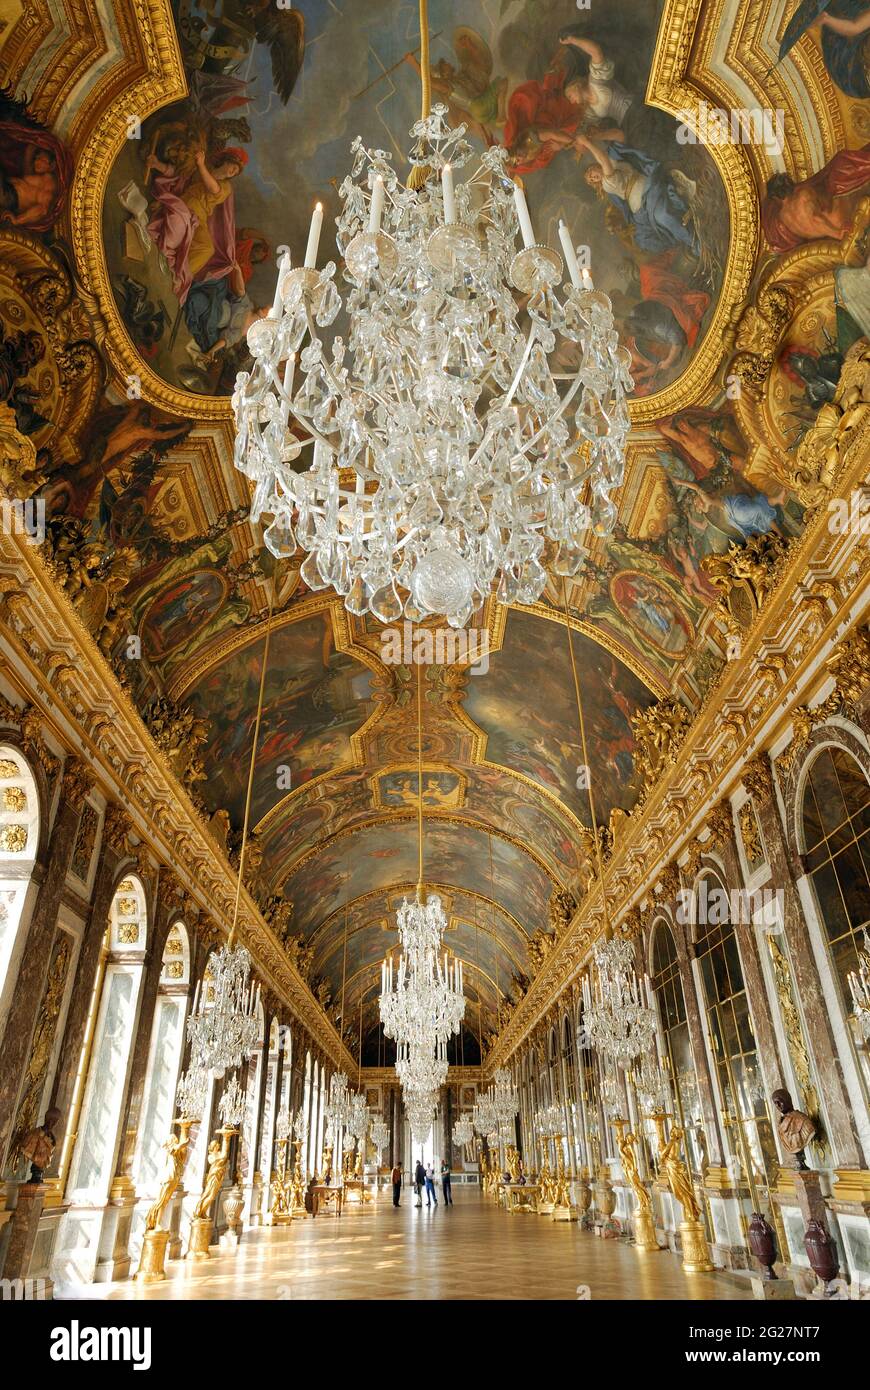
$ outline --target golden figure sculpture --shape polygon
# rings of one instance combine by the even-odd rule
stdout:
[[[146,1215],[145,1228],[146,1232],[158,1229],[164,1212],[181,1181],[186,1163],[190,1140],[190,1129],[193,1121],[184,1119],[179,1121],[180,1135],[171,1135],[164,1147],[168,1155],[160,1188],[156,1199]]]
[[[624,1122],[616,1122],[617,1138],[617,1145],[620,1154],[623,1174],[637,1200],[639,1209],[647,1213],[652,1212],[652,1196],[640,1177],[634,1148],[636,1137],[626,1130]]]
[[[228,1133],[222,1130],[223,1144],[214,1138],[210,1143],[208,1150],[208,1169],[202,1193],[193,1211],[194,1220],[205,1219],[223,1184],[227,1169],[229,1156],[228,1145]]]
[[[660,1164],[666,1174],[671,1193],[682,1205],[685,1221],[699,1221],[700,1210],[689,1173],[680,1151],[684,1130],[676,1124],[671,1130],[670,1138],[660,1152]]]

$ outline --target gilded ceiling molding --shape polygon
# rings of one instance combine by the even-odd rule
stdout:
[[[771,743],[832,673],[817,663],[820,650],[840,671],[851,695],[863,678],[867,648],[863,635],[846,641],[847,656],[837,657],[838,644],[864,605],[870,584],[870,549],[864,536],[830,530],[827,507],[817,506],[801,539],[790,546],[783,569],[745,636],[740,658],[726,664],[683,742],[677,764],[667,769],[641,807],[637,808],[604,874],[612,922],[649,895],[649,884],[669,880],[675,858],[695,835],[713,805],[741,779],[747,757],[757,755],[759,742]],[[865,402],[870,396],[870,347],[858,351],[834,402],[835,420],[820,420],[804,439],[811,456],[819,460],[817,481],[827,494],[847,498],[865,482],[870,441],[870,419]],[[486,1072],[505,1063],[552,1002],[584,967],[603,923],[600,887],[597,882],[580,905],[571,927],[548,958],[484,1061]],[[783,655],[773,691],[768,677],[759,672],[758,655],[770,649]],[[824,604],[804,601],[815,580],[825,587]],[[724,722],[723,710],[741,709],[743,720]],[[675,796],[681,800],[680,817],[669,817],[669,804]],[[649,846],[655,842],[657,847],[651,862]]]
[[[119,840],[127,854],[149,856],[170,866],[198,904],[219,919],[222,931],[228,930],[236,895],[236,878],[226,858],[172,772],[169,763],[148,734],[139,713],[91,639],[66,595],[55,587],[37,549],[22,536],[0,531],[0,578],[13,579],[23,596],[1,630],[12,657],[6,660],[8,679],[31,694],[32,706],[14,710],[17,723],[35,739],[43,722],[54,730],[60,742],[72,748],[111,802],[122,803],[125,809],[118,817]],[[350,1055],[273,933],[269,930],[250,894],[243,888],[240,905],[239,937],[252,953],[257,973],[309,1030],[337,1066],[351,1066]],[[51,659],[59,654],[79,671],[75,698],[68,698],[50,681]]]
[[[734,79],[744,82],[760,108],[783,111],[784,141],[787,167],[796,179],[808,177],[848,143],[835,85],[826,70],[818,43],[799,41],[787,58],[807,99],[804,104],[795,101],[794,84],[786,79],[784,67],[776,63],[779,38],[794,10],[792,3],[781,3],[775,31],[769,22],[773,8],[769,0],[749,0],[739,5],[735,16],[726,18],[726,11],[734,7],[725,0],[704,4],[694,50],[693,73],[702,73],[710,104],[727,109],[747,104],[734,89]],[[761,145],[748,147],[761,185],[776,169]],[[815,118],[819,138],[816,143],[807,135],[806,120],[810,112]]]
[[[759,205],[750,160],[743,145],[732,143],[706,147],[721,177],[729,209],[731,235],[721,290],[703,341],[683,374],[665,390],[629,403],[633,426],[647,424],[705,399],[724,360],[730,332],[750,289],[760,237]],[[699,109],[708,75],[694,54],[701,21],[712,22],[712,14],[721,19],[725,0],[665,0],[646,92],[647,102],[675,116]],[[733,97],[726,104],[735,105]]]
[[[79,442],[98,403],[106,377],[98,343],[94,340],[91,321],[82,305],[71,276],[53,251],[39,238],[3,225],[0,229],[0,295],[5,323],[20,329],[37,331],[45,350],[39,362],[41,395],[51,398],[55,406],[50,433],[42,435],[41,444],[66,465],[79,461]],[[35,469],[28,478],[29,490],[33,491],[45,478]]]

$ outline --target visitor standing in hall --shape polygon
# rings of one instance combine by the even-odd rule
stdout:
[[[442,1188],[445,1205],[452,1205],[451,1174],[450,1164],[445,1158],[441,1163],[441,1174]]]
[[[398,1162],[392,1167],[391,1177],[393,1192],[393,1203],[394,1207],[399,1207],[400,1203],[400,1196],[402,1184],[402,1169]]]
[[[421,1160],[418,1160],[415,1171],[415,1187],[417,1195],[417,1200],[415,1204],[418,1208],[422,1206],[422,1194],[424,1189],[426,1174]]]
[[[427,1200],[427,1207],[433,1204],[438,1206],[434,1183],[434,1169],[431,1162],[425,1170],[425,1185]]]

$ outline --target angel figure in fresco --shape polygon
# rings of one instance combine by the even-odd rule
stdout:
[[[861,193],[870,182],[870,142],[858,150],[838,152],[818,173],[798,182],[785,172],[776,174],[769,179],[761,207],[761,222],[767,240],[774,251],[783,253],[809,241],[831,238],[841,242],[852,229],[857,206]]]
[[[493,55],[487,43],[477,31],[466,26],[458,26],[453,33],[453,47],[459,66],[441,58],[430,66],[432,91],[447,105],[451,124],[458,125],[463,123],[487,145],[495,144],[493,129],[505,124],[508,77],[493,77]],[[414,52],[405,54],[405,60],[420,74],[420,60]]]
[[[780,44],[778,62],[782,60],[802,36],[817,23],[821,29],[821,49],[826,68],[834,82],[846,95],[861,99],[870,98],[870,7],[862,0],[802,0],[786,29]]]

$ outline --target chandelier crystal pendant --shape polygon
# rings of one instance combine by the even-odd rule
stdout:
[[[391,166],[389,154],[354,142],[351,174],[343,180],[336,239],[350,285],[344,304],[335,283],[336,265],[314,268],[322,213],[316,210],[305,265],[293,269],[284,255],[272,311],[247,331],[253,369],[238,374],[233,400],[236,466],[256,484],[250,518],[272,517],[263,539],[276,558],[307,552],[301,575],[311,589],[334,587],[354,614],[370,612],[382,623],[436,613],[461,628],[494,588],[501,603],[535,602],[547,582],[542,560],[547,541],[558,547],[551,566],[562,575],[579,571],[589,530],[609,533],[617,515],[610,494],[621,485],[629,421],[630,353],[619,344],[608,296],[594,290],[562,223],[559,232],[571,283],[559,294],[563,257],[536,241],[522,189],[507,174],[505,149],[487,148],[470,177],[454,184],[454,174],[475,158],[462,126],[450,129],[445,106],[437,106],[412,128],[414,171],[426,171],[422,188],[408,189]],[[567,375],[552,366],[557,345],[575,364]],[[343,308],[347,337],[323,338]],[[314,454],[305,469],[297,462],[308,445]]]
[[[197,986],[192,1010],[187,1022],[187,1034],[199,1066],[219,1073],[238,1067],[254,1046],[258,1035],[257,1017],[261,990],[250,981],[251,957],[246,948],[228,944],[213,954],[210,960],[211,988],[200,997],[201,981]]]

